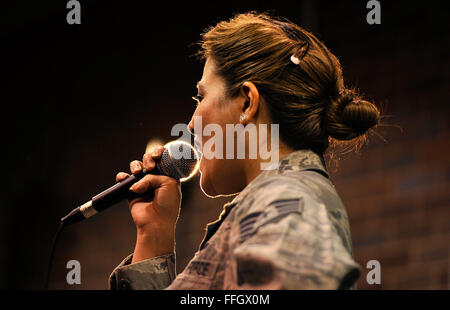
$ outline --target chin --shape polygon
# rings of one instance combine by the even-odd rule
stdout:
[[[232,196],[238,193],[239,191],[229,185],[233,184],[231,176],[230,176],[225,173],[229,172],[229,167],[225,167],[223,162],[217,162],[205,161],[202,159],[199,169],[200,175],[200,186],[203,192],[207,197],[212,198],[228,196]]]
[[[206,178],[206,174],[202,173],[201,169],[200,171],[200,187],[203,192],[206,196],[210,198],[214,198],[220,196],[213,188],[208,182],[208,179]]]
[[[201,189],[206,196],[210,198],[213,198],[218,196],[219,195],[216,191],[213,185],[213,183],[211,179],[211,174],[208,173],[207,164],[207,163],[203,157],[202,158],[200,164],[199,170],[200,176],[200,185]]]
[[[226,197],[231,196],[238,194],[238,192],[232,192],[228,193],[223,191],[220,192],[216,190],[216,189],[212,184],[211,180],[207,177],[207,174],[202,173],[201,169],[200,172],[200,185],[201,189],[206,196],[210,198]]]

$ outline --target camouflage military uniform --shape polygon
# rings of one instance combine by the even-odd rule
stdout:
[[[322,157],[309,150],[298,150],[280,160],[277,170],[263,171],[238,195],[230,203],[226,204],[218,220],[208,225],[206,235],[194,257],[181,274],[175,275],[175,256],[171,255],[157,257],[130,264],[132,256],[128,256],[113,272],[110,277],[110,289],[117,289],[312,289],[343,289],[354,288],[360,273],[360,266],[352,259],[352,250],[348,218],[342,202],[329,179]]]

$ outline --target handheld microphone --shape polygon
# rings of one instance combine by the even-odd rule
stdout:
[[[102,211],[123,200],[135,197],[137,194],[129,190],[129,188],[147,174],[161,175],[165,175],[180,181],[187,180],[197,172],[199,164],[199,156],[196,150],[188,143],[180,141],[174,141],[165,145],[165,149],[161,157],[156,163],[155,168],[150,171],[144,170],[140,173],[135,175],[131,175],[127,178],[95,196],[89,201],[74,209],[67,215],[60,220],[65,226],[79,222],[92,216]]]

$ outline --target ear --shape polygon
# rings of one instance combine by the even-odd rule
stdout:
[[[241,88],[241,92],[245,99],[246,100],[244,104],[243,109],[240,120],[240,124],[248,124],[251,120],[255,121],[258,112],[260,107],[259,93],[257,87],[251,82],[244,82]]]

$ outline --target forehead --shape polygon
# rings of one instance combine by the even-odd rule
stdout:
[[[223,79],[216,73],[216,69],[214,61],[210,58],[207,58],[203,70],[203,74],[201,80],[197,83],[197,87],[202,90],[207,88],[216,87],[223,87],[224,85]]]

